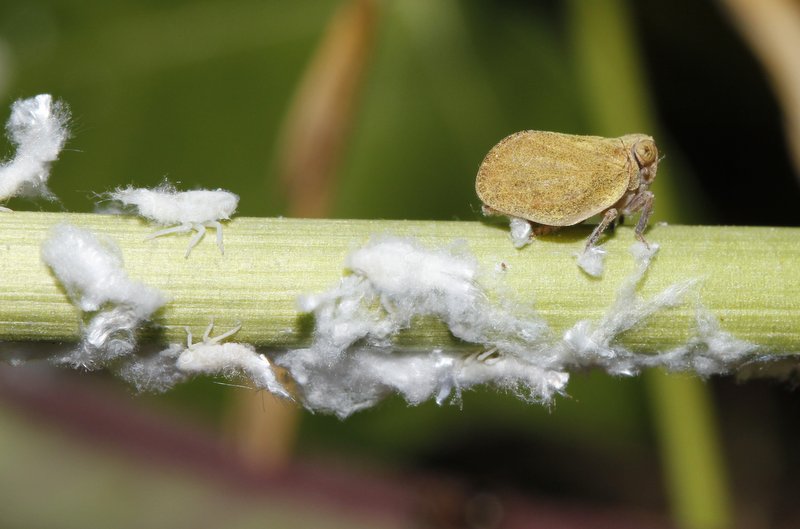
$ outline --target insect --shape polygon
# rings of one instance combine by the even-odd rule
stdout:
[[[129,206],[135,206],[141,216],[148,218],[159,224],[173,226],[148,235],[147,240],[174,233],[183,233],[195,230],[195,234],[190,240],[185,256],[187,258],[192,250],[199,242],[205,234],[207,226],[215,228],[217,241],[220,252],[224,254],[221,220],[229,220],[238,206],[239,196],[221,189],[207,190],[178,191],[169,184],[164,184],[154,189],[138,188],[131,187],[117,190],[109,194],[110,198]]]
[[[193,336],[189,327],[184,327],[187,337],[187,342],[185,350],[178,360],[179,368],[187,370],[202,370],[198,366],[214,365],[216,369],[222,366],[232,358],[247,357],[255,354],[255,349],[248,345],[237,343],[220,343],[227,338],[237,333],[241,328],[241,323],[224,333],[211,338],[211,333],[214,326],[213,320],[207,327],[203,336],[202,342],[193,343]],[[226,354],[220,354],[223,350]]]
[[[192,343],[192,334],[188,327],[185,328],[187,335],[187,346],[182,351],[177,359],[176,364],[179,369],[186,372],[203,373],[211,374],[216,373],[232,374],[240,371],[250,377],[257,387],[265,389],[284,398],[291,399],[291,395],[278,381],[266,356],[258,353],[252,345],[232,342],[220,343],[240,330],[240,324],[228,331],[215,337],[210,336],[214,325],[213,320],[206,329],[202,342]]]
[[[603,214],[602,220],[587,239],[585,250],[593,247],[603,232],[620,216],[642,212],[634,231],[636,238],[646,244],[643,234],[653,209],[654,194],[648,189],[657,174],[658,150],[652,137],[642,134],[631,134],[616,138],[608,138],[536,131],[521,131],[506,137],[491,149],[482,162],[476,178],[476,191],[484,206],[484,214],[500,214],[527,220],[532,226],[534,235],[546,234],[564,226],[575,225],[597,214]]]

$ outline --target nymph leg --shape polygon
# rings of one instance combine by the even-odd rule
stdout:
[[[185,258],[189,258],[188,257],[191,251],[199,242],[205,234],[207,229],[200,223],[192,225],[190,229],[195,229],[196,233],[191,239],[185,254]]]
[[[207,335],[204,339],[204,342],[214,344],[218,343],[224,340],[237,332],[241,329],[241,322],[234,327],[228,331],[224,333],[213,338],[209,338]]]
[[[216,237],[217,245],[222,255],[224,255],[223,239],[222,230],[222,224],[218,221],[213,221],[206,224],[208,227],[212,227],[216,229]]]
[[[189,224],[184,224],[158,231],[151,234],[146,237],[145,240],[149,240],[166,235],[174,233],[183,233],[191,231],[193,225]]]

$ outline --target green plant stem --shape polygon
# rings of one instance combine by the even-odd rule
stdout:
[[[188,236],[173,235],[145,241],[155,228],[138,219],[122,216],[13,212],[0,216],[0,341],[78,341],[81,316],[40,257],[40,246],[56,223],[69,222],[113,239],[120,246],[129,276],[161,289],[172,299],[155,318],[164,330],[160,340],[183,341],[185,325],[199,332],[213,319],[221,326],[243,323],[236,340],[269,347],[295,347],[309,344],[312,326],[309,318],[297,313],[296,302],[299,295],[322,292],[336,285],[343,273],[345,256],[375,235],[413,236],[431,247],[451,246],[462,239],[481,264],[480,284],[510,301],[534,307],[558,334],[582,319],[598,320],[611,305],[621,284],[636,265],[628,250],[634,240],[631,228],[623,227],[608,238],[605,276],[600,280],[589,278],[575,264],[574,253],[581,251],[588,230],[580,227],[542,238],[522,250],[513,249],[504,226],[473,222],[281,219],[277,218],[237,218],[225,225],[225,255],[221,255],[210,234],[184,259]],[[766,228],[661,226],[650,229],[647,239],[662,246],[639,289],[646,298],[676,282],[692,278],[699,279],[699,301],[721,320],[723,328],[738,337],[761,345],[765,353],[800,352],[800,228]],[[691,336],[695,322],[692,303],[657,313],[646,325],[623,334],[620,343],[639,351],[663,351],[683,343]],[[402,344],[413,347],[458,346],[440,322],[424,320],[401,336]]]

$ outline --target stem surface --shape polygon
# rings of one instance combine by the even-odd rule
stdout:
[[[297,312],[296,301],[299,295],[322,292],[335,285],[344,272],[345,256],[374,235],[414,236],[431,247],[451,246],[461,239],[480,262],[482,273],[478,280],[488,291],[519,304],[533,306],[558,334],[583,319],[598,320],[615,300],[616,292],[635,264],[628,250],[634,240],[631,228],[621,227],[606,239],[608,252],[603,279],[591,279],[576,266],[574,254],[582,249],[588,229],[580,226],[538,239],[520,251],[511,246],[506,226],[477,222],[437,221],[325,220],[269,218],[236,218],[224,226],[225,256],[207,236],[185,260],[183,256],[189,238],[178,234],[145,241],[156,228],[137,218],[92,214],[13,212],[0,216],[0,341],[78,341],[81,315],[40,258],[40,246],[53,225],[66,221],[112,238],[120,246],[128,275],[160,289],[172,299],[155,318],[163,330],[157,340],[184,341],[184,325],[200,333],[213,317],[221,329],[242,322],[235,340],[273,348],[308,346],[314,325],[310,318]],[[646,298],[676,282],[692,278],[700,279],[698,294],[700,302],[718,317],[723,328],[738,338],[761,345],[765,353],[800,352],[800,228],[659,226],[649,229],[647,239],[661,248],[638,290]],[[663,351],[686,342],[694,328],[694,307],[690,299],[685,305],[659,312],[643,327],[626,332],[619,341],[636,352]],[[440,322],[424,320],[403,334],[399,342],[410,347],[452,346],[458,344]]]

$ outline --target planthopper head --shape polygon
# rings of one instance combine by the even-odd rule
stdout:
[[[648,185],[653,181],[656,175],[658,162],[658,150],[654,141],[652,138],[645,136],[633,143],[632,152],[639,167],[639,176],[642,183]]]

